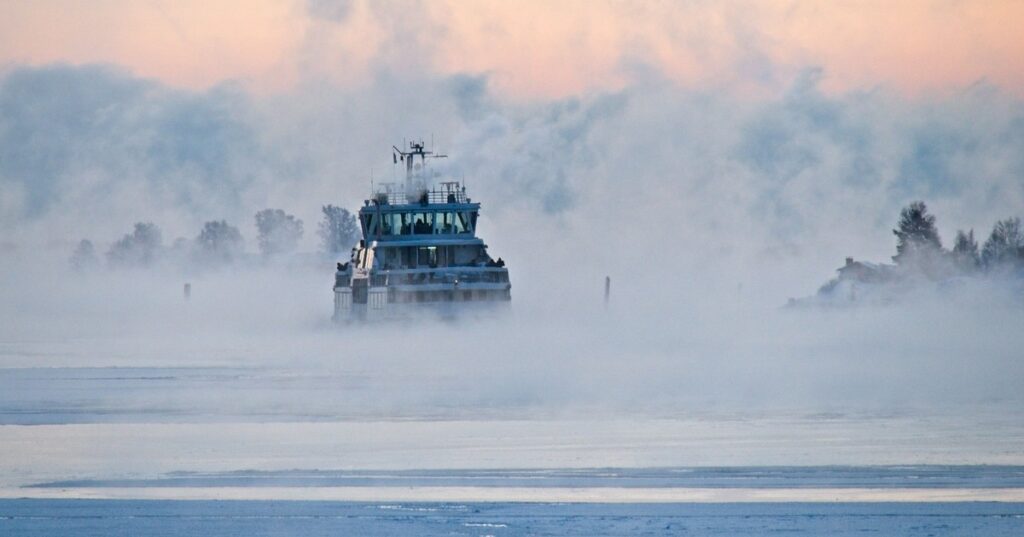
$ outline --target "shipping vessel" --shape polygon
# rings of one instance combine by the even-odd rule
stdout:
[[[406,150],[393,147],[393,164],[404,166],[405,178],[403,183],[383,183],[371,188],[371,197],[365,201],[358,214],[363,238],[353,250],[349,263],[338,263],[334,286],[334,319],[339,322],[411,317],[425,312],[438,313],[444,316],[457,315],[460,311],[477,310],[509,303],[512,297],[508,270],[501,258],[495,260],[489,255],[486,243],[476,234],[480,204],[467,197],[465,185],[455,180],[434,181],[439,178],[428,165],[429,160],[447,157],[427,150],[423,142],[411,142]]]

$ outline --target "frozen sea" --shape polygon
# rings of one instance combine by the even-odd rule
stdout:
[[[4,535],[35,536],[132,536],[143,535],[268,536],[289,535],[316,536],[354,535],[371,536],[429,535],[460,536],[526,536],[571,535],[588,536],[653,535],[732,536],[738,535],[903,536],[1016,536],[1024,534],[1024,503],[881,503],[635,504],[521,503],[375,503],[283,501],[4,500],[0,502],[0,532]]]
[[[464,403],[481,395],[454,390],[457,379],[436,376],[410,400],[394,399],[383,412],[371,396],[374,390],[394,394],[423,381],[415,377],[276,367],[0,367],[0,536],[202,535],[467,535],[763,535],[1024,536],[1024,428],[1016,414],[1000,409],[940,414],[917,411],[826,413],[804,411],[605,414],[544,414],[512,401],[489,407]]]

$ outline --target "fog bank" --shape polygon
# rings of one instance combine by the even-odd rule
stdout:
[[[808,69],[777,96],[749,97],[737,91],[687,92],[653,75],[620,91],[549,101],[506,103],[490,92],[488,75],[380,74],[371,88],[341,88],[313,80],[291,93],[258,97],[230,84],[204,92],[178,91],[106,66],[12,67],[0,77],[0,312],[3,367],[212,366],[285,369],[304,379],[322,374],[362,379],[361,405],[382,415],[453,410],[523,416],[581,412],[666,414],[799,408],[827,412],[886,412],[920,408],[1019,407],[1023,315],[1019,297],[985,284],[953,294],[925,294],[903,305],[847,311],[782,311],[786,298],[811,294],[848,255],[874,260],[892,256],[895,215],[911,199],[927,199],[948,242],[955,229],[984,229],[1024,207],[1024,108],[1019,100],[983,83],[949,97],[911,100],[881,88],[830,96],[818,90],[822,72]],[[374,182],[391,178],[390,147],[405,138],[434,136],[435,147],[451,156],[437,171],[467,181],[471,198],[484,204],[479,229],[492,254],[509,262],[514,298],[509,316],[499,319],[339,328],[329,324],[333,259],[316,260],[314,234],[307,232],[300,244],[302,262],[274,264],[243,262],[208,271],[165,267],[73,273],[66,262],[78,240],[88,237],[102,254],[137,221],[159,224],[167,243],[195,237],[203,222],[224,219],[240,229],[249,253],[255,252],[255,211],[279,207],[313,226],[326,203],[358,209]],[[240,401],[259,401],[276,387],[242,388]],[[609,308],[600,301],[606,275],[613,281]],[[294,407],[317,403],[297,392]],[[182,299],[185,282],[192,283],[192,300]]]

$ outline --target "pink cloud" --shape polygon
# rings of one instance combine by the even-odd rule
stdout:
[[[729,87],[768,92],[785,86],[794,74],[809,66],[824,68],[823,88],[830,91],[886,85],[910,94],[951,91],[984,79],[1017,94],[1024,93],[1024,42],[1015,33],[1024,18],[1024,4],[1017,2],[960,3],[932,1],[833,3],[806,2],[766,3],[497,2],[349,3],[331,11],[323,0],[310,11],[302,1],[175,2],[163,5],[132,2],[81,2],[7,3],[0,7],[0,62],[39,64],[52,62],[120,64],[138,74],[183,87],[204,87],[235,79],[261,90],[277,91],[320,76],[345,85],[366,84],[378,71],[452,74],[466,72],[490,74],[493,87],[504,95],[523,98],[552,97],[623,87],[644,71],[686,87]],[[322,17],[324,10],[345,16]]]

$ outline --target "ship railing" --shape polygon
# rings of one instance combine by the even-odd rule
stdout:
[[[461,204],[469,203],[469,199],[466,195],[465,190],[461,188],[446,186],[439,189],[435,188],[408,192],[402,186],[388,186],[375,191],[372,198],[378,203],[382,205],[395,204],[393,205],[424,203],[435,204],[457,203]]]
[[[423,269],[384,269],[374,273],[371,277],[370,285],[375,286],[380,286],[410,284],[428,284],[485,283],[508,283],[508,274],[506,269],[499,267],[456,267],[427,268]]]

